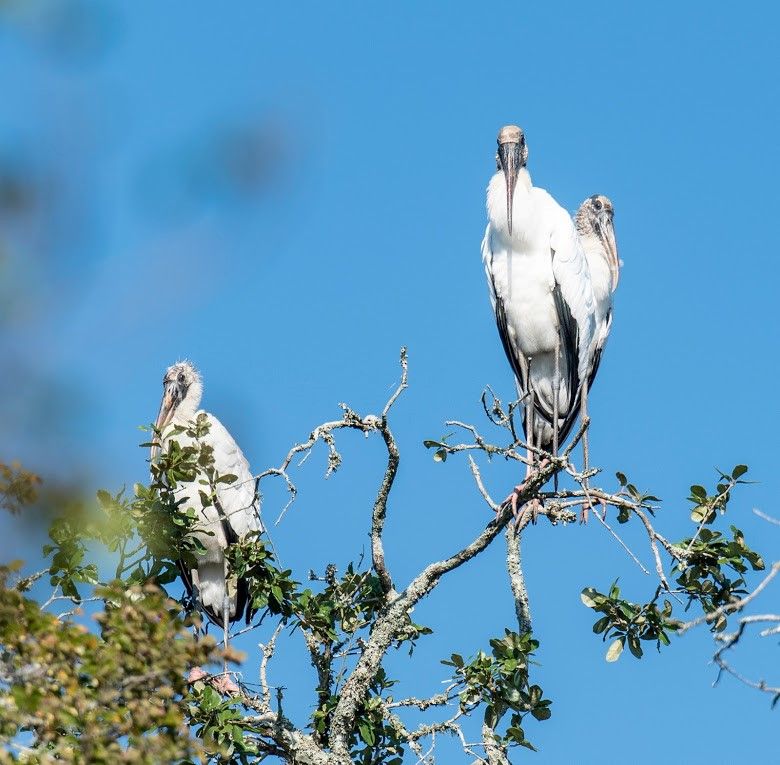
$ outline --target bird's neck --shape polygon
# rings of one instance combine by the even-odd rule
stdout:
[[[174,417],[171,419],[179,425],[185,425],[194,419],[199,407],[202,396],[202,386],[198,383],[193,383],[190,386],[185,397],[176,408]]]
[[[518,171],[515,188],[515,197],[519,193],[529,193],[532,187],[532,180],[529,172],[525,166]]]
[[[507,215],[506,180],[504,174],[499,171],[492,178],[488,188],[487,201],[488,216],[493,229],[502,232],[509,240]],[[528,171],[525,167],[518,170],[513,196],[512,212],[513,216],[513,231],[522,231],[524,227],[526,218],[533,215],[531,200],[532,181]]]

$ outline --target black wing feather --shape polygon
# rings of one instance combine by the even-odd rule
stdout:
[[[242,618],[246,609],[246,622],[248,625],[254,612],[248,605],[248,584],[244,578],[237,579],[236,594],[236,603],[234,615],[231,617],[230,622],[234,623]],[[215,499],[215,505],[220,517],[223,530],[228,546],[238,543],[240,539],[230,523],[218,499]]]
[[[496,294],[495,303],[495,309],[496,321],[499,334],[506,356],[523,392],[526,393],[527,383],[518,358],[513,347],[509,336],[506,312],[503,299]]]
[[[569,400],[566,415],[559,429],[559,443],[563,443],[570,432],[579,412],[580,381],[579,376],[579,328],[568,305],[563,297],[560,286],[557,280],[553,292],[554,302],[559,323],[561,348],[562,355],[566,362],[568,381]],[[552,426],[552,411],[547,418]]]
[[[592,386],[599,368],[605,343],[608,336],[612,320],[612,308],[607,312],[606,321],[607,328],[605,334],[605,342],[595,349],[592,363],[592,367],[589,373],[588,382],[588,390]]]
[[[569,434],[579,412],[578,400],[580,391],[579,368],[578,362],[579,354],[579,328],[562,294],[560,286],[556,281],[553,291],[553,296],[560,330],[562,355],[565,359],[568,378],[570,397],[567,413],[559,430],[559,443],[563,442]],[[498,292],[492,277],[492,261],[490,272],[492,290],[495,301],[495,316],[500,338],[507,358],[518,382],[523,396],[529,392],[530,381],[526,379],[526,374],[510,338],[504,301]],[[534,408],[535,416],[540,416],[552,427],[555,413],[540,403],[539,395],[534,395]],[[552,443],[540,445],[544,450],[551,451]],[[523,417],[523,427],[525,432],[526,423]]]
[[[237,581],[235,614],[229,619],[231,624],[243,618],[245,609],[247,625],[255,611],[248,607],[248,584],[243,578]],[[237,543],[239,538],[225,514],[218,500],[214,504],[218,512],[223,532],[228,545]],[[179,569],[183,583],[188,594],[193,601],[198,603],[195,592],[191,571],[183,561],[177,559],[177,565]],[[222,613],[215,612],[211,607],[207,607],[200,603],[200,607],[211,622],[221,629],[225,627]]]

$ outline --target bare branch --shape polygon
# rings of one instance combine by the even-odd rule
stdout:
[[[759,510],[754,508],[753,513],[764,520],[775,525],[780,526],[780,519],[774,517],[764,513]]]
[[[493,512],[499,512],[501,508],[492,498],[487,491],[482,480],[480,471],[476,463],[472,457],[468,455],[469,464],[471,472],[477,486],[478,490],[485,501]]]
[[[483,723],[482,728],[482,738],[488,765],[511,765],[506,754],[505,748],[496,741],[494,729],[490,727],[487,723]],[[486,761],[480,758],[481,763]]]
[[[509,523],[505,533],[507,545],[507,569],[514,601],[516,614],[518,622],[519,633],[532,633],[532,623],[529,599],[522,568],[520,543],[522,534],[515,524]]]
[[[413,706],[422,711],[434,706],[443,706],[449,703],[453,698],[457,697],[457,693],[451,696],[451,691],[457,687],[457,683],[453,683],[440,693],[425,699],[419,699],[415,697],[410,697],[386,704],[388,708],[407,707]]]
[[[737,644],[748,626],[758,623],[762,623],[767,621],[774,622],[780,621],[780,615],[774,614],[765,614],[761,615],[747,616],[741,618],[736,632],[716,636],[723,644],[712,658],[719,667],[719,672],[715,682],[716,684],[724,671],[730,674],[744,684],[757,690],[771,694],[776,697],[780,697],[780,687],[768,685],[764,680],[755,681],[748,678],[737,671],[724,659],[723,654]],[[761,635],[773,634],[778,628],[761,631]]]
[[[611,527],[605,520],[606,512],[606,508],[604,511],[604,518],[598,511],[594,509],[594,515],[599,521],[617,541],[625,551],[643,572],[644,574],[649,575],[650,571],[646,568],[634,553],[622,539]],[[593,496],[589,489],[583,489],[583,490],[587,497],[589,495]]]
[[[267,666],[274,654],[275,650],[276,641],[285,623],[280,620],[267,643],[258,643],[261,654],[261,659],[259,671],[259,675],[261,687],[261,698],[266,707],[270,710],[271,700],[271,689],[268,683],[267,674]]]
[[[400,363],[402,371],[401,381],[396,389],[387,402],[382,412],[381,418],[385,420],[396,401],[402,393],[408,386],[408,360],[407,349],[404,345],[400,351]]]

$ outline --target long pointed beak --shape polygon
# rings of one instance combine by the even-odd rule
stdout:
[[[612,280],[611,290],[614,292],[618,286],[620,266],[616,241],[613,224],[611,220],[604,223],[601,227],[601,231],[602,237],[611,266]]]
[[[510,236],[512,233],[512,211],[514,190],[520,165],[520,145],[516,142],[499,143],[498,153],[499,162],[506,181],[506,196],[508,229]]]
[[[180,401],[178,387],[173,383],[169,383],[165,385],[164,392],[160,407],[154,426],[157,431],[161,432],[166,425],[171,421],[174,412]],[[159,447],[152,447],[151,454],[153,460],[159,452]]]

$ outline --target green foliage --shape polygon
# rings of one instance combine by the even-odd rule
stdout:
[[[216,659],[213,640],[194,641],[180,617],[180,607],[153,586],[127,588],[119,583],[95,591],[107,603],[104,611],[96,616],[100,631],[97,635],[79,624],[61,621],[8,585],[9,568],[0,568],[0,665],[4,679],[0,692],[0,708],[4,709],[0,726],[0,743],[8,744],[23,730],[32,736],[26,743],[30,762],[121,762],[148,763],[171,762],[200,755],[200,747],[190,734],[181,700],[186,691],[184,675],[191,665]]]
[[[461,709],[468,713],[481,704],[485,704],[484,721],[494,730],[509,711],[510,719],[503,735],[498,735],[497,742],[505,746],[517,745],[536,750],[526,738],[522,725],[523,718],[529,713],[536,719],[542,721],[551,717],[551,701],[543,698],[543,690],[537,685],[531,685],[529,681],[529,667],[532,655],[538,650],[539,644],[529,633],[520,634],[506,629],[504,638],[491,639],[491,656],[481,650],[471,662],[466,662],[461,655],[455,654],[441,663],[455,668],[453,680],[458,688]]]
[[[232,761],[235,756],[241,761],[248,755],[255,755],[259,753],[256,742],[245,734],[256,729],[252,724],[248,724],[241,708],[241,702],[233,698],[225,699],[212,687],[201,679],[192,684],[189,693],[183,700],[188,712],[188,723],[197,737],[202,740],[202,745],[207,753],[218,758],[222,761]]]
[[[350,755],[355,765],[402,765],[404,751],[404,741],[398,729],[385,715],[383,705],[394,700],[387,693],[397,682],[388,678],[384,670],[381,668],[371,684],[368,699],[358,708],[354,728],[350,737]],[[339,700],[339,695],[329,695],[314,713],[311,726],[321,739],[326,739],[332,713]]]
[[[694,506],[691,512],[691,519],[694,523],[706,525],[714,521],[718,513],[725,514],[731,496],[731,492],[736,485],[748,483],[740,478],[748,472],[747,466],[737,464],[730,475],[718,471],[721,479],[717,485],[715,493],[710,495],[702,485],[691,485],[689,499]]]
[[[53,521],[50,527],[49,534],[52,544],[43,545],[43,556],[52,556],[49,571],[51,584],[59,587],[64,595],[78,602],[81,598],[77,584],[84,583],[93,585],[97,583],[97,566],[93,563],[82,565],[87,550],[83,540],[84,535],[77,522],[70,518],[58,518]]]
[[[351,562],[342,577],[338,578],[335,566],[328,567],[323,578],[326,587],[316,593],[307,588],[295,599],[296,624],[309,635],[309,642],[317,647],[317,663],[321,681],[319,688],[319,705],[312,715],[311,728],[323,741],[330,722],[330,717],[339,700],[338,682],[346,667],[342,664],[340,676],[334,678],[333,662],[338,655],[345,659],[359,651],[359,636],[370,628],[384,605],[384,598],[379,578],[371,571],[358,571]],[[371,695],[358,711],[351,741],[354,761],[363,765],[396,765],[401,762],[402,741],[396,728],[384,717],[381,701],[392,701],[392,697],[383,696],[395,683],[381,668],[371,684]],[[408,642],[410,655],[418,638],[432,632],[429,628],[416,624],[408,617],[395,642],[397,647]]]
[[[655,515],[657,509],[654,503],[660,502],[659,498],[652,494],[642,492],[632,483],[627,478],[622,472],[617,472],[616,477],[620,485],[620,489],[616,495],[627,498],[630,502],[648,511],[651,515]],[[618,509],[617,521],[621,524],[627,523],[631,517],[631,512],[629,508],[621,505]]]
[[[300,597],[297,591],[298,583],[291,578],[292,570],[283,570],[275,565],[275,557],[267,542],[256,535],[251,535],[242,542],[229,547],[227,557],[230,571],[238,577],[247,577],[249,582],[249,594],[253,610],[267,609],[272,615],[280,615],[286,619],[298,612],[300,608],[298,601]]]
[[[427,439],[423,441],[423,446],[427,449],[434,449],[433,460],[437,462],[445,462],[447,458],[448,454],[449,445],[446,441],[454,434],[450,433],[443,436],[438,440]]]
[[[607,594],[603,594],[590,587],[582,590],[581,599],[586,606],[604,615],[593,624],[593,632],[602,635],[604,640],[612,640],[606,656],[607,661],[616,661],[620,656],[624,647],[628,645],[630,651],[637,658],[642,658],[643,652],[640,641],[656,640],[656,646],[660,651],[660,646],[669,644],[669,633],[677,630],[677,623],[671,620],[672,606],[671,601],[665,600],[662,609],[657,606],[657,597],[645,604],[632,603],[620,597],[620,590],[615,581]]]
[[[737,465],[729,475],[719,471],[720,479],[712,495],[701,485],[691,485],[689,500],[694,504],[690,519],[697,525],[694,535],[674,544],[670,572],[682,593],[687,596],[686,610],[695,604],[707,615],[747,595],[746,582],[743,576],[748,570],[763,570],[765,565],[761,556],[747,545],[743,533],[734,526],[730,526],[731,538],[727,538],[721,531],[707,528],[726,512],[735,485],[748,483],[742,479],[749,469],[744,465]],[[582,591],[581,598],[586,606],[603,615],[593,625],[594,633],[602,635],[603,640],[611,640],[606,656],[607,661],[617,661],[626,645],[637,660],[643,656],[641,641],[655,640],[657,648],[670,643],[670,635],[679,629],[681,621],[673,616],[673,603],[664,599],[662,608],[657,604],[665,588],[659,587],[651,600],[643,605],[620,598],[620,591],[616,581],[606,595],[589,586]],[[638,492],[622,473],[617,473],[618,480],[624,493],[641,506],[657,498]],[[710,626],[713,631],[722,631],[727,625],[726,613],[719,613]],[[618,519],[624,523],[631,518],[631,508],[621,508]]]
[[[261,715],[246,714],[254,703],[205,677],[189,684],[184,680],[191,667],[237,656],[218,653],[212,639],[193,640],[181,604],[169,599],[164,588],[178,579],[178,565],[193,567],[204,546],[199,510],[218,505],[218,487],[236,482],[236,476],[217,474],[211,449],[204,440],[210,424],[204,415],[185,427],[177,428],[152,463],[149,485],[136,484],[132,493],[99,491],[94,509],[75,502],[52,522],[44,552],[50,559],[48,575],[58,597],[72,603],[95,602],[97,632],[82,626],[78,607],[59,620],[25,595],[35,576],[8,585],[11,567],[0,569],[0,762],[10,761],[8,752],[25,741],[27,762],[191,762],[249,763],[282,754]],[[350,562],[341,576],[333,564],[306,589],[278,564],[272,545],[262,534],[253,534],[228,549],[229,572],[248,580],[252,609],[302,634],[318,677],[317,700],[310,722],[313,740],[324,747],[343,684],[389,604],[377,573]],[[551,703],[528,674],[539,643],[530,635],[509,631],[490,641],[490,654],[480,650],[469,662],[456,653],[443,663],[455,670],[445,700],[456,701],[464,717],[479,709],[500,750],[516,746],[534,749],[525,732],[529,719],[549,720]],[[730,475],[723,474],[713,494],[698,485],[691,487],[695,532],[675,545],[663,544],[672,554],[670,575],[687,600],[709,614],[747,593],[745,574],[765,568],[761,556],[748,546],[741,531],[732,525],[729,534],[713,527],[748,468],[737,466]],[[592,630],[609,643],[606,660],[617,661],[626,646],[637,659],[643,656],[642,644],[653,640],[659,650],[681,626],[661,586],[647,604],[625,600],[616,581],[605,594],[591,587],[582,590],[582,602],[600,615]],[[357,765],[401,765],[409,743],[391,694],[396,683],[380,666],[356,712],[349,738],[350,759]],[[0,492],[5,491],[4,506],[13,511],[35,499],[38,477],[0,465]],[[618,521],[629,522],[638,508],[653,514],[657,497],[640,491],[620,473]],[[432,630],[413,622],[408,612],[392,634],[392,645],[414,649],[417,640]],[[101,582],[97,566],[90,558],[99,543],[116,559],[112,582]],[[444,438],[425,442],[442,462],[451,449]],[[726,616],[711,620],[713,631],[726,627]],[[278,689],[277,706],[281,715],[283,691]],[[188,497],[182,499],[181,484],[188,484]]]
[[[706,614],[747,594],[746,582],[742,575],[750,568],[755,571],[764,569],[765,565],[761,556],[746,545],[742,531],[731,525],[732,539],[727,540],[721,532],[703,528],[698,531],[698,536],[684,540],[678,545],[688,551],[684,564],[677,561],[671,571],[678,575],[676,582],[688,595],[689,603],[697,602]],[[726,616],[722,614],[712,624],[713,631],[721,631],[727,626]],[[738,576],[734,578],[729,577],[728,570],[736,572]]]
[[[314,638],[320,643],[332,643],[339,642],[371,624],[376,612],[383,604],[383,594],[378,577],[371,571],[355,572],[354,563],[350,563],[341,579],[337,578],[335,568],[329,568],[325,575],[326,587],[320,592],[315,594],[309,589],[304,590],[298,598],[297,607],[298,621],[305,629],[310,630]]]

